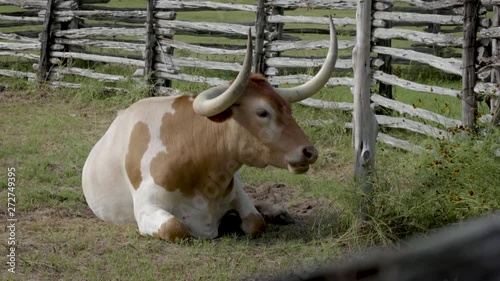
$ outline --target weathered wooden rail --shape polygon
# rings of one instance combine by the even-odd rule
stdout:
[[[115,8],[102,5],[106,0],[0,0],[0,5],[14,5],[20,9],[12,12],[0,12],[0,58],[14,59],[32,67],[19,69],[1,69],[0,75],[46,81],[51,86],[79,88],[81,84],[67,81],[67,77],[78,76],[97,80],[105,84],[108,91],[127,91],[118,86],[120,82],[146,77],[148,82],[155,84],[158,92],[179,93],[169,88],[172,80],[216,85],[224,82],[241,69],[241,61],[245,52],[244,39],[250,27],[256,43],[254,68],[266,74],[270,82],[277,86],[302,83],[312,77],[305,74],[311,68],[321,67],[323,57],[309,55],[308,50],[322,50],[328,47],[327,16],[335,10],[351,10],[356,8],[356,0],[329,1],[325,0],[302,1],[298,0],[262,0],[256,4],[232,4],[209,1],[190,1],[150,0],[135,8]],[[373,0],[370,19],[370,52],[376,55],[369,58],[372,71],[370,85],[379,84],[379,91],[371,96],[372,108],[384,108],[400,113],[403,117],[392,120],[376,115],[379,126],[404,129],[434,137],[447,137],[446,130],[464,123],[393,99],[393,87],[399,87],[426,94],[446,96],[452,98],[463,98],[465,92],[436,85],[428,85],[406,80],[391,72],[395,64],[422,64],[461,77],[478,77],[468,88],[468,95],[491,100],[492,114],[482,118],[497,124],[500,120],[498,38],[500,38],[499,15],[500,0],[481,0],[482,8],[474,10],[474,29],[468,33],[477,34],[478,56],[475,61],[479,68],[464,68],[460,49],[467,40],[459,33],[470,27],[464,20],[466,0],[455,1]],[[336,70],[326,87],[354,86],[353,74],[352,52],[355,45],[357,19],[348,17],[333,17],[339,34],[347,36],[338,41],[342,56],[337,63]],[[182,20],[181,13],[194,11],[224,12],[219,22],[192,21]],[[354,103],[339,103],[310,98],[302,102],[303,105],[330,110],[353,110]],[[81,61],[122,66],[128,66],[127,74],[106,73],[82,67]],[[408,150],[414,150],[416,146],[384,136],[378,140]],[[321,16],[290,15],[295,9],[319,9]],[[469,101],[463,106],[470,106],[468,120],[475,122],[477,115],[471,116],[478,103]],[[218,71],[212,78],[191,69],[204,69]],[[7,32],[8,28],[30,24],[23,32]],[[207,44],[206,37],[221,38]],[[316,34],[316,40],[303,39],[311,34]],[[493,11],[493,17],[488,19],[487,10]],[[446,55],[443,48],[454,50]],[[243,12],[246,16],[240,19]]]

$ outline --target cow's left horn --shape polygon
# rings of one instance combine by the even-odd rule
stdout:
[[[211,88],[204,91],[196,97],[193,103],[193,107],[195,112],[203,116],[213,116],[227,109],[244,93],[244,90],[247,85],[251,71],[253,51],[251,30],[249,29],[248,33],[247,48],[245,57],[242,69],[234,81],[229,87],[225,85]]]
[[[338,47],[337,36],[336,32],[331,16],[329,17],[330,35],[330,43],[329,50],[327,56],[323,65],[319,71],[311,80],[306,83],[296,87],[288,88],[276,88],[275,91],[281,96],[286,99],[290,103],[299,101],[307,98],[313,95],[319,91],[328,81],[335,67],[336,62],[338,53]]]

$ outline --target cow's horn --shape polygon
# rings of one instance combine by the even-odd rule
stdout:
[[[311,80],[306,83],[296,87],[288,88],[275,88],[276,92],[290,103],[299,101],[307,98],[313,95],[319,91],[328,81],[335,67],[336,62],[338,53],[338,47],[337,36],[336,32],[331,16],[329,17],[330,33],[330,43],[329,50],[327,56],[323,65],[319,71]]]
[[[243,94],[251,72],[252,58],[253,52],[251,31],[249,28],[248,34],[247,49],[242,69],[234,81],[229,87],[226,85],[214,87],[206,90],[199,94],[195,99],[193,103],[193,107],[195,112],[203,116],[213,116],[227,109]]]

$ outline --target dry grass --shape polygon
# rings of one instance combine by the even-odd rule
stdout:
[[[89,150],[105,131],[118,110],[127,104],[115,98],[83,102],[75,95],[59,91],[55,93],[34,94],[29,92],[0,92],[2,118],[0,122],[1,134],[0,163],[2,167],[16,166],[18,181],[16,192],[17,197],[19,270],[16,275],[1,275],[8,280],[117,280],[130,279],[153,280],[232,280],[255,275],[274,275],[295,269],[295,265],[323,261],[344,251],[346,246],[337,245],[340,209],[330,200],[321,199],[306,190],[321,189],[322,181],[319,185],[314,183],[316,177],[324,177],[329,171],[320,169],[310,178],[306,176],[294,177],[285,172],[274,169],[260,170],[245,168],[243,175],[247,182],[254,184],[246,187],[255,199],[268,199],[285,207],[296,220],[296,224],[285,226],[270,226],[267,233],[257,239],[231,236],[209,241],[193,240],[174,245],[154,238],[139,236],[136,225],[118,226],[98,221],[87,207],[80,186],[81,169]],[[5,175],[1,175],[0,204],[6,205]],[[5,256],[8,249],[1,247],[0,255]],[[285,185],[273,184],[284,178]],[[1,237],[6,237],[6,229],[2,229]],[[2,217],[7,214],[2,208]]]

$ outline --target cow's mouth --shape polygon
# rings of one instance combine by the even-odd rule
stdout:
[[[304,173],[308,171],[310,166],[308,163],[303,163],[305,164],[288,164],[288,169],[291,173],[296,174],[300,174]]]

